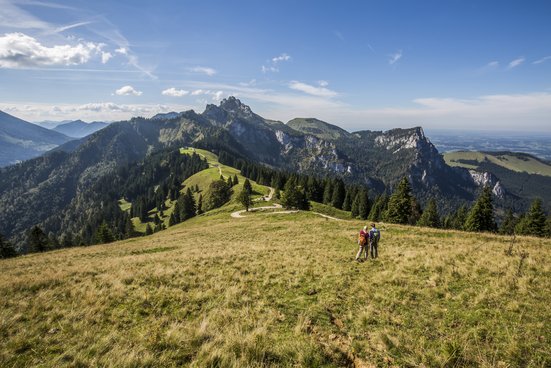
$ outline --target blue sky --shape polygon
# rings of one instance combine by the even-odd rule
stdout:
[[[264,117],[286,121],[294,117],[316,117],[351,130],[422,126],[432,128],[551,131],[551,1],[392,1],[82,1],[0,0],[0,109],[30,121],[75,119],[94,120],[117,120],[139,115],[148,117],[158,112],[193,110],[202,111],[206,103],[215,103],[230,95],[235,95]]]

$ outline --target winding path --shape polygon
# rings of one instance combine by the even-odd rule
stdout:
[[[261,212],[267,210],[280,209],[283,207],[279,204],[275,204],[271,206],[264,206],[260,207],[250,208],[249,211],[243,210],[236,211],[230,214],[232,218],[243,218],[248,217],[241,214],[248,212]],[[270,187],[270,191],[267,197],[262,197],[255,200],[257,201],[271,201],[275,192],[274,188]],[[328,215],[317,212],[307,211],[302,211],[305,212],[310,213],[332,220],[340,221],[342,220]],[[301,212],[298,210],[286,210],[284,211],[277,211],[266,213],[271,215],[278,214],[289,214]]]

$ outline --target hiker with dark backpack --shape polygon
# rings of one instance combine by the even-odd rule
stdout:
[[[365,251],[365,258],[363,259],[367,259],[368,257],[369,241],[368,242],[369,236],[369,234],[367,230],[367,226],[364,226],[362,230],[361,229],[359,235],[358,240],[359,250],[356,256],[356,261],[360,262],[361,260],[361,256],[363,251]]]
[[[380,232],[376,227],[374,223],[371,224],[371,229],[368,234],[369,240],[369,247],[371,254],[372,259],[374,259],[378,257],[378,243],[380,239]],[[367,257],[367,249],[366,251],[366,259]]]

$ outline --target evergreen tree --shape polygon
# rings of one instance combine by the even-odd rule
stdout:
[[[248,178],[246,178],[243,184],[243,189],[245,190],[250,194],[252,194],[253,191],[252,186]]]
[[[319,202],[323,201],[323,190],[319,182],[315,177],[311,176],[309,176],[306,185],[306,194],[308,199],[312,201]]]
[[[115,240],[113,234],[111,230],[105,221],[102,222],[102,223],[97,229],[95,236],[95,242],[98,243],[102,244],[109,243],[113,242]]]
[[[198,215],[203,213],[203,198],[202,194],[200,194],[198,199],[197,208],[197,213]]]
[[[196,184],[195,187],[195,192],[198,192],[196,193],[200,192],[200,190],[198,184]]]
[[[279,188],[275,188],[273,197],[275,198],[273,199],[279,200],[281,197],[281,192]]]
[[[233,181],[232,177],[229,174],[227,181],[227,183],[230,188],[233,187],[234,184]]]
[[[369,219],[375,222],[376,222],[380,221],[384,213],[386,212],[387,208],[388,200],[388,196],[383,194],[377,197],[374,203],[368,216]]]
[[[461,205],[453,215],[451,218],[450,224],[450,228],[458,230],[464,230],[464,225],[466,221],[469,211],[466,205]]]
[[[438,212],[436,201],[432,198],[428,203],[426,207],[418,221],[416,225],[420,226],[438,228],[441,226],[440,219]]]
[[[15,257],[17,254],[16,250],[10,242],[4,239],[4,238],[0,233],[0,259]]]
[[[295,177],[291,177],[287,182],[284,187],[284,192],[281,199],[281,203],[286,209],[295,208],[301,210],[307,210],[311,207],[309,203],[303,188],[297,185],[297,181]]]
[[[419,203],[414,196],[412,196],[411,201],[411,213],[408,220],[408,224],[413,225],[417,224],[417,223],[422,215],[422,212],[421,207]]]
[[[365,189],[361,189],[358,194],[359,199],[358,216],[363,220],[367,219],[369,214],[370,209],[370,205],[367,191]]]
[[[232,192],[232,189],[228,186],[226,182],[221,180],[211,182],[207,191],[207,195],[204,200],[205,206],[204,204],[205,210],[211,210],[220,207],[230,200]]]
[[[356,194],[351,206],[351,217],[353,218],[357,218],[359,215],[361,199],[360,191],[359,190]]]
[[[323,194],[323,203],[326,204],[330,204],[332,200],[333,192],[333,184],[331,180],[330,179],[326,179]]]
[[[174,225],[181,222],[180,216],[181,210],[181,201],[179,200],[177,200],[174,205],[173,214],[172,212],[171,218],[173,218],[173,225]]]
[[[528,235],[543,237],[547,235],[548,231],[546,221],[546,216],[542,208],[542,203],[540,199],[535,199],[532,203],[530,208],[524,217],[522,221],[520,221],[517,227],[517,234]]]
[[[505,235],[513,235],[515,232],[515,227],[517,223],[517,220],[513,213],[512,209],[509,208],[506,213],[505,217],[501,224],[499,228],[499,233]]]
[[[151,224],[147,223],[145,231],[145,235],[149,235],[153,234],[153,230],[150,225]]]
[[[46,235],[41,228],[35,225],[30,231],[28,236],[29,246],[29,250],[32,252],[43,252],[49,249],[48,239]]]
[[[407,224],[412,214],[412,204],[411,187],[408,180],[405,176],[401,181],[389,200],[387,209],[383,216],[385,221],[402,224]]]
[[[235,185],[239,184],[239,182],[238,178],[236,174],[234,174],[233,180],[233,184]]]
[[[347,191],[346,192],[345,197],[343,203],[342,209],[345,211],[351,211],[352,201],[350,197],[351,197],[351,191],[349,190]]]
[[[169,220],[168,226],[169,224],[169,226],[173,226],[177,224],[178,223],[175,216],[174,212],[170,215]]]
[[[188,188],[185,194],[180,197],[178,201],[180,201],[180,221],[184,221],[195,216],[197,209],[195,200],[192,193],[190,189]]]
[[[250,192],[247,189],[243,188],[238,197],[239,201],[245,208],[247,212],[252,204],[252,200]]]
[[[341,179],[337,179],[333,188],[333,191],[331,201],[331,205],[336,208],[338,209],[342,209],[346,193],[344,184],[342,180]]]
[[[497,226],[494,219],[492,199],[492,193],[490,188],[486,186],[471,209],[465,222],[464,229],[467,231],[481,232],[482,231],[495,231]]]

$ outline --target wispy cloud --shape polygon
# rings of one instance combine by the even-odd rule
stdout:
[[[187,69],[191,72],[202,74],[209,76],[213,76],[213,75],[217,74],[217,71],[215,69],[208,67],[201,66],[197,66]]]
[[[525,59],[524,57],[519,57],[519,58],[512,60],[508,65],[507,69],[509,69],[509,70],[517,67],[524,63]]]
[[[291,81],[289,84],[289,88],[309,94],[314,96],[321,97],[333,97],[337,96],[337,92],[331,90],[325,87],[329,84],[322,80],[319,86],[315,86],[307,84],[302,82],[296,81]]]
[[[64,26],[59,27],[54,29],[53,32],[54,33],[59,33],[72,29],[79,27],[80,27],[91,24],[93,22],[89,21],[83,21],[85,22],[80,22]]]
[[[262,73],[275,72],[279,72],[279,69],[278,64],[292,60],[291,56],[286,53],[283,53],[278,56],[274,57],[266,64],[261,66],[261,69]]]
[[[546,56],[533,62],[532,64],[537,64],[535,65],[540,64],[546,62],[546,61],[551,60],[551,56]]]
[[[102,49],[105,45],[100,43],[86,42],[80,42],[74,45],[64,44],[51,47],[44,46],[36,39],[22,33],[9,33],[0,37],[0,68],[11,68],[34,67],[63,65],[67,66],[84,64],[91,60],[93,56],[101,55]]]
[[[487,69],[488,68],[495,68],[499,67],[499,62],[497,61],[492,61],[486,64]]]
[[[272,61],[275,65],[276,64],[282,61],[289,61],[291,58],[292,57],[285,53],[282,53],[282,54],[273,58],[272,57]]]
[[[394,65],[396,63],[401,59],[403,55],[402,50],[398,50],[398,51],[390,55],[389,58],[388,62],[390,65]]]
[[[180,89],[177,89],[173,87],[161,91],[162,95],[174,97],[181,97],[185,96],[189,94],[189,91],[184,90]]]
[[[115,91],[115,94],[121,96],[126,96],[131,95],[138,96],[142,95],[142,92],[135,89],[131,86],[129,85],[127,85],[120,88]]]

